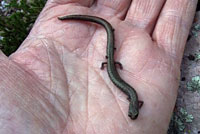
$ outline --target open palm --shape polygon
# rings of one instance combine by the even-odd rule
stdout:
[[[41,134],[150,134],[161,134],[166,132],[172,111],[175,103],[180,74],[179,72],[181,60],[185,44],[192,21],[197,0],[165,0],[143,0],[123,0],[107,1],[101,0],[97,1],[89,0],[49,0],[46,6],[37,20],[30,34],[17,51],[8,58],[1,53],[0,58],[0,84],[1,94],[0,98],[1,114],[1,122],[0,133]],[[123,70],[118,70],[121,77],[137,91],[140,100],[144,101],[144,104],[140,110],[140,114],[136,120],[131,120],[128,116],[128,107],[129,103],[126,95],[113,85],[108,76],[106,69],[100,70],[101,63],[105,61],[106,49],[106,33],[104,28],[94,23],[68,20],[69,21],[61,21],[56,18],[59,16],[69,15],[72,14],[78,14],[98,16],[103,18],[109,21],[115,29],[115,60],[123,64]]]

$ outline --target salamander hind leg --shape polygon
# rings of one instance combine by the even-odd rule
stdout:
[[[119,69],[123,69],[123,67],[121,63],[119,62],[115,62],[115,65],[117,65],[121,68]]]

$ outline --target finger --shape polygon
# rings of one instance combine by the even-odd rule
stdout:
[[[93,4],[91,3],[94,3],[94,0],[48,0],[48,2],[46,3],[51,4],[49,3],[53,4],[51,3],[59,5],[58,4],[60,5],[67,4],[74,4],[72,5],[77,4],[84,6],[88,6],[87,7]]]
[[[158,44],[161,47],[170,55],[174,57],[176,57],[177,60],[181,61],[185,45],[193,19],[197,3],[197,0],[167,0],[167,1],[161,13],[153,33],[153,38]]]
[[[165,1],[166,0],[134,0],[131,4],[130,9],[129,9],[125,20],[130,22],[134,25],[140,28],[145,30],[149,33],[151,32],[154,26],[154,24],[158,16],[163,5]]]
[[[98,0],[96,4],[94,5],[97,5],[93,8],[95,8],[95,12],[96,11],[100,14],[104,15],[105,16],[111,16],[116,15],[114,16],[120,19],[124,19],[123,18],[125,15],[128,9],[131,2],[131,0],[113,0],[115,1],[111,0]]]

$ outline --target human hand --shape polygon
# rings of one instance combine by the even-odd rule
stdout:
[[[88,0],[77,0],[76,2],[72,0],[49,0],[46,6],[37,20],[30,34],[17,51],[8,58],[1,53],[0,56],[0,83],[1,95],[0,99],[1,111],[1,125],[0,133],[31,134],[104,134],[161,134],[166,133],[176,99],[180,72],[180,65],[184,48],[195,11],[197,0],[167,0],[164,6],[164,0],[137,0],[133,1],[127,0],[106,1],[100,0],[95,2]],[[76,14],[90,15],[102,17],[109,21],[115,29],[115,36],[116,56],[115,60],[121,62],[123,66],[123,70],[119,70],[120,76],[136,90],[140,100],[144,101],[144,104],[140,110],[140,114],[136,120],[132,120],[127,116],[129,103],[126,96],[117,87],[113,85],[108,76],[106,70],[100,70],[101,63],[105,61],[106,49],[106,33],[103,27],[97,25],[89,22],[71,21],[61,21],[56,18],[59,16],[69,15]]]

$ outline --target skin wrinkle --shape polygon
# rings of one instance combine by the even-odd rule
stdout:
[[[91,61],[92,60],[93,60],[95,54],[98,52],[99,55],[100,53],[97,48],[97,45],[93,45],[95,44],[91,43],[91,39],[89,44],[91,44],[95,47],[93,49],[95,50],[92,50],[96,52],[94,53],[93,53]],[[90,59],[89,57],[88,59]],[[99,42],[99,44],[100,44],[100,43]]]
[[[59,0],[54,0],[54,1],[49,3],[48,1],[48,4],[63,5],[72,5],[70,4],[75,5],[73,4],[81,6],[89,7],[90,4],[89,3],[93,3],[94,0],[90,0],[93,2],[89,2],[88,1],[88,6],[86,6],[82,4],[80,4],[82,3],[78,1],[80,0],[73,1],[69,1],[63,2],[65,1],[60,2]],[[86,3],[85,1],[84,3]]]
[[[91,124],[93,130],[95,134],[97,133],[95,130],[93,123],[92,122],[92,126]]]
[[[64,102],[64,99],[61,98],[56,96],[57,94],[56,89],[55,92],[52,92],[50,91],[53,96],[53,98],[56,98],[54,100],[58,101],[56,102],[58,103],[53,103],[53,105],[58,104],[62,106],[59,106],[65,108],[65,105],[61,103]],[[66,114],[65,111],[64,113]],[[63,109],[62,111],[64,111]],[[62,113],[62,112],[61,111],[61,113]]]
[[[165,18],[168,20],[172,20],[170,21],[175,22],[177,23],[173,23],[175,28],[174,29],[178,27],[176,26],[181,26],[182,29],[180,30],[187,31],[188,33],[189,27],[189,23],[187,26],[187,21],[186,21],[181,17],[180,17],[177,15],[174,14],[176,13],[172,14],[174,13],[170,14],[166,14],[169,13],[170,13],[170,11],[168,12],[165,14]]]
[[[133,73],[133,77],[134,76],[141,73],[146,66],[149,62],[150,58],[149,58],[146,60],[145,61],[141,69],[140,68],[136,74],[136,71],[134,75]],[[127,71],[129,72],[128,69]],[[132,72],[130,73],[132,74]]]
[[[19,67],[21,70],[23,70],[23,68],[25,73],[29,74],[31,76],[32,75],[33,79],[37,78],[37,76],[34,73],[33,74],[29,72],[28,70],[24,69],[24,67],[20,64],[18,62],[15,62],[14,60],[11,61],[17,65],[17,67]],[[42,83],[39,83],[44,86]],[[40,82],[38,81],[38,82]],[[34,74],[34,75],[33,75]]]
[[[48,128],[46,124],[48,124],[46,121],[42,120],[43,119],[35,115],[36,112],[32,112],[28,110],[25,110],[27,109],[23,106],[25,105],[21,105],[24,107],[20,107],[18,108],[22,108],[20,109],[30,114],[34,117],[39,121],[41,122],[41,124],[45,125],[48,129],[49,127]],[[19,103],[24,104],[22,103],[26,101],[23,101],[24,98],[19,96],[19,95],[15,93],[15,94],[14,93],[13,91],[12,94],[14,94],[15,96],[23,100]],[[28,95],[30,94],[25,94]]]
[[[111,87],[107,84],[106,84],[108,88],[109,89],[110,89],[111,94],[112,92],[113,97],[116,101],[117,102],[118,102],[116,97],[112,89],[108,87]],[[126,116],[123,116],[125,119],[128,125],[128,120],[124,117]],[[120,103],[117,103],[119,108],[120,110],[121,108],[119,104]],[[121,109],[122,116],[123,115],[125,114],[123,113]],[[99,78],[101,77],[103,81],[104,80],[105,81],[101,76]],[[108,82],[104,82],[106,83]],[[94,70],[95,70],[95,69],[94,68]]]
[[[52,105],[58,104],[62,106],[59,107],[64,108],[65,108],[65,105],[63,104],[62,103],[63,100],[60,101],[60,99],[58,97],[54,96],[56,101],[59,102]],[[65,113],[63,109],[61,112],[58,113],[63,115],[63,113],[67,115],[67,113],[66,111]],[[54,94],[53,93],[53,95],[54,95]],[[67,116],[67,117],[68,117],[69,116]],[[66,119],[67,121],[67,118]]]
[[[57,114],[59,114],[61,112],[55,111],[53,108],[51,111]],[[47,114],[49,115],[46,117],[50,117],[50,119],[53,119],[53,115],[52,117],[51,114]],[[61,116],[59,119],[62,120]],[[40,118],[43,117],[42,115]],[[41,105],[43,105],[42,102]],[[50,105],[52,105],[51,102]],[[42,108],[44,109],[46,108]],[[53,107],[54,107],[54,106],[53,105]],[[45,110],[43,110],[43,111],[44,111]],[[48,118],[48,120],[49,120],[49,119]],[[64,120],[63,121],[64,123]]]
[[[95,34],[96,30],[95,29],[91,37],[89,35],[88,38],[91,38],[89,39],[87,44],[91,44],[91,41],[93,37]],[[85,47],[85,51],[84,49],[81,55],[80,53],[80,56],[84,54],[83,53],[87,50],[87,48],[91,47],[89,45],[85,45],[88,47]],[[68,49],[70,52],[77,52],[75,51],[81,48],[81,47],[82,46],[78,47],[71,51]],[[79,39],[84,38],[85,39],[87,37],[78,37]],[[73,39],[75,38],[70,38]],[[68,39],[70,39],[69,37]],[[96,29],[97,29],[97,28],[96,27]],[[64,46],[64,45],[63,44],[63,46]]]
[[[187,21],[184,21],[184,19],[181,20],[179,19],[180,21],[183,21],[182,24],[183,26],[188,27],[184,25],[183,24],[186,24]],[[175,16],[174,14],[173,16]],[[163,14],[163,13],[162,13]],[[185,22],[185,23],[184,22]],[[187,30],[187,29],[186,30]]]
[[[9,71],[11,65],[11,61],[9,60],[8,64],[6,66]]]
[[[68,79],[66,80],[68,80],[67,83],[71,83],[71,82],[73,79],[74,77],[76,80],[76,76],[69,76],[72,78]],[[68,71],[67,74],[74,74],[74,72],[72,72]],[[77,80],[78,80],[78,79],[77,78]],[[79,78],[79,80],[80,80],[80,79]]]
[[[31,51],[28,52],[30,53],[32,57],[41,62],[43,62],[41,63],[47,65],[49,64],[40,58],[35,54]],[[28,64],[24,63],[26,64],[25,65],[30,65]],[[25,66],[25,67],[26,67],[27,66]]]
[[[13,61],[18,68],[18,69],[22,69],[21,70],[24,68],[21,68],[20,64],[16,63]],[[30,77],[31,76],[32,76],[28,71],[24,70],[23,71],[23,73],[28,73]],[[32,78],[35,80],[35,78],[33,76]],[[40,84],[43,86],[41,83]],[[33,83],[29,83],[31,84]],[[23,78],[23,77],[22,76],[22,78]],[[30,86],[31,86],[32,85],[30,85]],[[45,89],[46,89],[46,88],[45,87]],[[41,91],[42,91],[42,90],[41,89]]]
[[[177,50],[176,47],[179,45],[171,45],[170,47],[170,51],[172,54],[176,54]],[[179,44],[178,41],[179,40],[175,40],[178,38],[174,36],[175,34],[173,33],[176,33],[176,26],[173,27],[175,27],[173,31],[173,32],[172,36],[173,34],[172,39],[172,43],[173,41],[178,43],[175,44]],[[168,51],[168,53],[169,53],[169,52]]]
[[[159,63],[159,66],[164,66],[172,68],[172,66],[173,65],[173,68],[176,67],[177,69],[174,69],[172,70],[178,70],[178,69],[179,68],[177,64],[174,64],[171,65],[170,63],[170,65],[166,63],[165,64],[165,60],[160,59],[160,61],[157,61],[157,60],[154,62]],[[171,61],[173,63],[176,63],[172,61]],[[150,60],[153,61],[154,61],[154,60]],[[165,67],[165,69],[166,69],[166,68]],[[131,73],[131,72],[130,71],[130,73]],[[170,61],[169,61],[169,62],[170,62]]]
[[[150,87],[152,86],[155,87],[155,89],[158,89],[158,92],[160,92],[161,95],[163,96],[167,96],[164,94],[164,92],[161,92],[161,91],[165,91],[163,88],[160,87],[160,86],[156,85],[149,81],[148,81],[145,79],[141,77],[137,77],[137,75],[134,76],[133,75],[128,75],[128,73],[126,74],[126,76],[132,77],[132,79],[135,79],[142,82],[144,84]],[[129,72],[131,74],[131,72]],[[150,86],[150,85],[152,85]],[[161,89],[159,90],[159,89]],[[127,71],[128,72],[128,71]],[[171,75],[170,75],[171,76]]]
[[[91,124],[92,124],[92,126],[94,125],[95,126],[93,123],[96,120],[98,119],[98,115],[99,115],[99,113],[103,113],[99,103],[95,104],[98,105],[99,108],[101,110],[98,112],[98,114],[96,113],[96,110],[95,113],[93,112],[93,114],[90,115],[92,116],[93,118],[92,118],[93,119]],[[105,115],[103,114],[103,116]],[[94,129],[96,131],[96,130]],[[96,99],[96,98],[95,98]],[[95,127],[96,128],[96,127]]]
[[[129,71],[124,69],[125,74],[127,71],[130,75],[126,74],[125,76],[129,75],[128,76],[130,77],[131,75],[134,80],[135,77],[136,79],[138,75],[138,73],[142,72],[142,70],[135,74],[133,74],[133,73]],[[158,61],[154,61],[160,64],[158,65],[160,66],[164,65],[164,66],[172,68],[177,67],[175,68],[180,68],[177,66],[172,65],[174,66],[172,67],[173,66],[166,63],[165,65],[161,60],[160,62]],[[176,76],[172,79],[177,80]],[[140,79],[138,80],[144,81],[144,79]],[[174,70],[173,73],[175,70],[179,70],[177,69],[173,69]],[[164,59],[163,61],[165,61]],[[138,78],[140,78],[139,76]],[[173,62],[172,61],[172,63],[173,63]],[[146,62],[146,64],[147,64],[147,63]],[[143,67],[144,69],[144,66]],[[167,68],[167,70],[168,70],[168,69]],[[178,72],[178,74],[179,74],[179,73]]]
[[[49,78],[50,84],[49,83],[50,88],[50,91],[52,91],[52,77],[50,76],[54,76],[52,74],[52,68],[51,70],[52,67],[50,59],[50,53],[49,55],[48,45],[46,45],[41,39],[42,44],[45,44],[42,46],[45,46],[47,51],[46,50],[48,59],[47,60],[49,64],[50,62],[49,66],[49,70],[50,70],[49,74],[50,80]]]
[[[67,52],[72,52],[74,54],[78,54],[76,52],[78,51],[79,53],[78,49],[79,51],[80,47],[74,48],[76,49],[71,50],[67,47],[64,45],[63,44],[64,48],[65,48],[69,51]],[[76,55],[79,59],[82,55],[80,53],[80,57],[79,55]]]
[[[79,91],[75,90],[75,89],[79,89],[79,87],[77,87],[75,88],[73,84],[71,87],[73,87],[74,88],[74,90],[72,90],[72,92],[71,92],[71,96],[69,92],[70,98],[73,98],[74,94],[76,94]],[[71,80],[68,83],[70,83],[72,80],[75,80],[73,78],[75,78],[78,82],[83,82],[80,79],[76,79],[76,77],[72,77]],[[86,89],[86,87],[84,87],[84,85],[82,85],[84,89],[85,88]],[[69,103],[71,102],[71,99],[69,99]],[[79,90],[80,91],[80,90]]]
[[[140,28],[145,30],[145,32],[148,27],[148,25],[152,24],[150,23],[152,20],[152,18],[145,18],[139,17],[141,18],[137,17],[134,17],[134,21],[133,18],[129,18],[131,19],[128,18],[125,20],[131,22],[129,23],[134,23],[132,22],[137,23],[137,28]]]
[[[38,119],[37,116],[32,113],[32,112],[26,110],[26,109],[24,109],[27,113],[31,113],[31,115],[34,115],[34,117],[36,117]],[[18,96],[18,94],[17,93],[15,93],[15,96],[18,96],[18,98],[24,99],[22,97]],[[41,122],[44,122],[39,119]],[[11,63],[11,61],[9,63]],[[16,92],[17,90],[15,90]],[[12,92],[14,94],[14,92]],[[27,94],[28,96],[29,94]],[[28,97],[31,98],[31,97]],[[23,101],[22,101],[23,102]],[[23,109],[23,108],[22,109]],[[45,124],[46,124],[46,123]]]
[[[158,69],[161,74],[161,75],[165,75],[165,73],[163,72],[161,67],[164,66],[165,66],[164,70],[165,69],[167,68],[167,64],[162,61],[165,61],[161,59],[161,61],[156,61],[156,64]],[[172,74],[173,70],[172,71],[172,67],[169,67],[169,71],[170,69],[169,74]],[[159,63],[163,63],[164,64],[159,64]]]
[[[85,125],[82,125],[84,124],[80,122],[83,120],[79,121],[78,120],[78,124],[75,124],[80,127],[84,130],[85,130]]]
[[[165,97],[166,102],[167,102],[171,99],[165,96],[167,95],[163,92],[161,91],[166,91],[164,89],[159,86],[154,84],[147,81],[147,82],[145,83],[150,86],[150,85],[155,88],[153,88],[155,92],[156,90],[157,92],[158,93],[163,96],[164,99]],[[149,84],[147,84],[147,83],[148,83]]]
[[[71,78],[71,80],[67,82],[70,83],[73,78],[77,79],[75,78],[78,76],[70,76]],[[68,74],[71,73],[69,74],[74,74],[74,72],[67,72]],[[79,77],[79,80],[82,80],[80,78],[82,77]],[[81,72],[77,72],[75,73],[79,73]],[[73,66],[74,66],[74,65],[73,64]]]
[[[71,122],[72,126],[76,126],[72,117],[70,113],[72,112],[70,110],[69,115],[70,120],[71,118]],[[77,130],[75,129],[71,131],[73,131],[73,132]],[[77,127],[72,127],[75,128]],[[66,125],[66,127],[67,127],[67,126]]]
[[[62,103],[60,102],[59,101],[59,100],[56,96],[57,92],[56,94],[56,90],[50,90],[52,93],[52,95],[55,95],[53,96],[58,102],[58,105],[59,103],[62,107]],[[51,63],[50,57],[50,53],[48,52],[51,52],[47,49],[50,47],[47,47],[47,45],[43,45],[46,46],[47,53],[47,54],[49,58],[48,59],[49,63]],[[52,89],[53,85],[52,87],[52,79],[50,79],[50,85],[50,89]],[[51,77],[52,75],[52,71],[50,71],[50,77],[51,78],[52,78],[54,77]],[[52,70],[51,67],[52,69],[51,65],[53,64],[49,64],[50,66],[49,67],[50,69],[48,70]],[[42,40],[41,39],[42,44],[44,44],[46,43]],[[52,92],[52,91],[53,91],[54,92]],[[64,108],[64,107],[63,106],[63,108]]]
[[[92,36],[88,44],[93,44],[91,42],[92,41],[92,37],[94,37],[95,34],[97,30],[97,27],[95,28],[95,31],[93,32]],[[89,114],[88,114],[88,99],[89,97],[87,97],[87,113],[86,114],[87,114],[87,123],[89,118]],[[91,66],[89,63],[87,65],[89,66],[87,67],[87,72],[89,72],[88,70],[89,70],[88,68],[93,68],[93,70],[95,70],[94,67]],[[93,51],[95,51],[96,45],[93,45],[94,49]],[[89,96],[88,92],[89,92],[89,90],[87,90],[87,96]],[[86,125],[85,130],[87,130],[87,127],[89,127]],[[87,78],[89,78],[89,73],[88,73],[88,75],[87,75],[88,77]],[[89,82],[87,81],[88,84],[87,85],[89,85]],[[89,48],[89,45],[88,46],[87,48]],[[87,54],[87,56],[89,55]],[[88,57],[87,59],[89,59]],[[86,88],[89,89],[89,88]],[[88,49],[87,49],[88,50]],[[94,53],[93,53],[94,54]],[[88,60],[87,60],[88,61]],[[97,73],[98,74],[98,73]],[[89,86],[88,87],[89,87]],[[94,128],[93,129],[94,129]]]
[[[144,63],[141,69],[140,68],[138,72],[137,70],[138,73],[137,74],[141,72],[142,72],[143,68],[147,66],[146,65],[149,61],[151,59],[147,58]],[[123,47],[121,44],[120,49],[121,50],[123,50],[122,46]],[[150,52],[149,52],[150,54],[153,50],[153,47]],[[125,68],[123,69],[126,71],[129,71],[125,69],[127,68]],[[123,42],[122,44],[126,44],[127,43]],[[127,40],[132,40],[132,38],[130,39]],[[129,44],[128,42],[127,44]],[[135,38],[133,38],[133,39],[134,39]],[[128,45],[126,45],[126,46],[127,46]],[[133,75],[134,75],[134,74],[133,73]]]
[[[141,37],[136,34],[136,29],[139,33],[140,31],[140,34],[144,34],[147,36],[144,36],[152,41],[152,39],[150,39],[150,37],[148,33],[146,33],[146,31],[139,29],[140,28],[134,29],[134,25],[132,25],[133,29],[134,30],[129,31],[126,38],[123,40],[126,40],[122,43],[125,44],[127,43],[123,43],[126,41],[127,41],[129,45],[129,42],[135,39],[141,39]]]
[[[29,51],[29,52],[33,58],[36,58],[38,61],[41,61],[42,63],[47,65],[47,63],[40,58],[31,51]],[[27,67],[27,65],[29,66],[30,65],[25,62],[23,65],[25,65],[25,66],[21,66],[24,69],[28,71],[31,71],[31,73],[34,73],[36,70],[35,70],[31,68],[31,70],[30,69],[29,67]],[[15,62],[15,59],[13,61]],[[20,52],[19,53],[20,54]],[[12,60],[12,59],[11,59]],[[32,70],[32,71],[31,70]],[[38,77],[39,78],[39,77]]]
[[[64,63],[64,47],[65,46],[61,45],[61,49],[60,58],[62,63]],[[65,70],[65,75],[66,81],[68,79],[66,70],[65,69],[64,64],[62,65],[63,67],[64,72]],[[61,44],[60,41],[59,44]]]
[[[37,61],[42,61],[42,59],[40,57],[39,59],[37,55],[36,55],[31,51],[28,52],[31,53],[33,57],[35,57],[39,60]],[[52,95],[53,94],[56,95],[56,94],[50,91]],[[34,72],[34,70],[32,69],[33,74]],[[48,63],[42,62],[46,64]],[[27,69],[30,70],[30,68]],[[25,65],[24,67],[26,67]],[[25,70],[27,70],[26,68]],[[38,78],[39,78],[39,77],[38,76]],[[45,85],[44,84],[44,86],[45,86]]]
[[[63,50],[64,50],[62,45],[61,49],[62,47],[61,51],[62,49],[61,53],[62,51],[62,55],[61,58],[62,56],[61,60],[63,64],[65,62],[64,61],[63,58],[64,60],[63,56],[64,58],[63,53],[64,53]],[[64,64],[63,66],[63,70],[65,71],[64,75],[65,74],[66,81],[68,81],[67,73],[65,69]],[[70,98],[69,97],[69,92],[68,90],[67,98]],[[67,88],[65,89],[69,89],[69,85],[67,83]],[[69,116],[69,114],[66,119],[67,121]],[[67,116],[67,111],[66,114]],[[61,54],[60,53],[60,55],[61,55]],[[70,99],[68,99],[68,100],[69,100]],[[70,112],[69,111],[69,113],[70,113]]]
[[[114,88],[110,88],[110,87],[106,81],[101,77],[103,81],[104,80],[108,88],[109,89],[111,89],[109,90],[113,96],[113,98],[114,98],[116,102],[118,102],[118,103],[117,103],[119,108],[123,116],[126,121],[127,125],[128,123],[128,121],[125,117],[124,112],[123,112],[121,107],[120,106],[118,101],[119,99],[117,99],[115,93],[113,91],[115,90],[112,90]],[[110,80],[109,84],[112,83]],[[113,83],[112,86],[114,86]]]
[[[153,12],[155,9],[156,8],[152,5],[155,5],[155,3],[150,2],[152,1],[148,1],[145,3],[147,6],[143,8],[146,9],[146,14],[153,14]],[[151,6],[149,6],[150,4]],[[155,2],[155,1],[154,0],[154,2]],[[148,4],[147,5],[147,3],[148,3]],[[145,11],[145,10],[144,9],[144,11]]]
[[[149,21],[146,28],[145,29],[149,28],[148,27],[149,24],[149,27],[152,27],[149,31],[152,31],[153,29],[153,27],[151,25],[152,22],[156,20],[157,17],[158,19],[158,16],[152,14],[155,14],[157,10],[160,10],[160,8],[158,9],[156,9],[156,6],[152,6],[157,2],[156,0],[153,4],[152,1],[152,0],[151,1],[147,0],[147,1],[144,2],[144,1],[140,1],[136,3],[133,2],[134,4],[140,6],[137,8],[131,7],[131,10],[135,9],[135,10],[128,13],[128,15],[127,19],[129,19],[133,21],[134,24],[136,20],[136,22],[137,22],[137,18],[143,18],[145,20],[148,18],[152,20],[150,21],[149,19]],[[142,15],[143,15],[143,17],[138,17]],[[140,24],[140,23],[136,23],[136,25]],[[137,4],[137,3],[141,3],[141,4]],[[143,5],[142,3],[143,2]],[[149,4],[150,3],[152,4]]]
[[[98,4],[99,7],[100,5],[104,7],[104,8],[107,7],[109,8],[107,9],[111,9],[113,12],[117,10],[113,10],[115,9],[111,7],[113,6],[104,5],[102,4]],[[110,16],[114,15],[112,14],[113,15],[108,15]]]
[[[128,1],[124,3],[127,3],[125,4],[122,3],[116,4],[116,6],[111,2],[109,2],[111,1],[107,2],[111,4],[100,4],[104,2],[99,1],[97,5],[99,6],[95,7],[94,7],[95,9],[96,7],[97,11],[101,11],[97,13],[102,14],[105,16],[114,16],[119,19],[122,20],[125,18],[124,12],[127,12],[128,8],[128,5],[129,6],[131,5],[131,1],[130,0],[126,0]],[[105,11],[111,13],[109,14],[105,14]],[[100,12],[103,11],[100,9],[104,8],[104,12]],[[124,6],[125,5],[127,6],[125,9]],[[119,8],[115,9],[113,8],[117,7]],[[113,11],[111,11],[107,9],[111,9]],[[107,7],[109,8],[106,8]]]
[[[75,93],[79,91],[75,90],[72,90],[74,91],[70,97],[72,99],[69,99],[69,104],[71,104],[72,100],[73,96],[72,98],[73,94],[75,95]],[[72,117],[71,119],[73,120]],[[84,128],[86,127],[81,127]],[[74,126],[76,126],[75,124]],[[70,112],[71,112],[71,111],[70,110]],[[86,112],[86,114],[87,114],[87,113]]]
[[[89,77],[89,70],[88,72],[89,68],[88,70],[89,66],[89,63],[87,66],[87,73],[88,71],[87,80],[87,88],[88,90],[85,91],[87,92],[86,95],[87,93],[86,100],[86,120],[87,124],[86,122],[85,129],[85,133],[86,131],[88,126],[87,122],[88,123],[88,118],[89,114],[88,109],[89,106],[88,105],[89,91],[89,82],[88,83]],[[89,44],[90,44],[92,37],[89,41]],[[87,59],[90,59],[88,57],[88,53],[87,55]],[[95,34],[91,35],[94,36],[94,35]],[[88,48],[87,46],[86,49]],[[90,45],[88,45],[88,46],[89,46]]]
[[[71,119],[73,125],[73,121],[71,117],[71,111],[69,110],[67,117],[65,128],[63,130],[63,134],[64,134],[65,131],[69,131],[70,130],[66,128],[68,128],[68,124]],[[69,96],[69,95],[68,94],[68,96]]]
[[[60,118],[58,118],[62,120],[63,119],[64,120],[63,117],[65,117],[65,116],[63,116],[62,112],[56,111],[53,109],[53,112],[60,115]],[[47,103],[53,106],[52,107],[54,107],[54,105],[52,103]],[[50,114],[48,115],[49,117],[53,117],[53,116],[50,116]],[[61,116],[62,116],[62,119],[61,119]],[[42,106],[43,104],[41,103]],[[63,121],[64,122],[67,120]],[[62,115],[60,115],[61,113]],[[45,109],[45,108],[44,108]],[[51,111],[52,111],[52,110]],[[52,118],[53,119],[53,118]]]
[[[51,128],[51,127],[46,124],[49,124],[45,121],[40,118],[42,117],[37,117],[34,113],[29,111],[25,109],[22,110],[26,112],[29,114],[30,114],[37,119],[37,123],[38,121],[47,128]],[[51,130],[52,130],[53,129],[51,129]]]
[[[119,105],[119,101],[117,101],[121,99],[119,98],[120,99],[116,99],[115,95],[114,97],[117,103],[121,113],[122,113],[123,117],[124,118],[126,123],[128,124],[129,123],[127,117],[126,119],[127,113],[123,112],[122,107]],[[127,102],[127,101],[126,100],[126,102]]]
[[[105,3],[101,3],[101,1],[96,4],[99,5],[100,5],[104,7],[107,7],[113,10],[114,11],[119,11],[117,9],[112,6],[108,4],[105,4],[106,2],[106,0],[104,0]],[[113,0],[113,2],[112,4],[115,5],[114,1],[116,0]],[[109,2],[110,2],[110,1],[109,0]],[[118,4],[117,3],[117,5],[118,5]],[[111,0],[111,1],[112,1],[112,0]]]
[[[145,3],[142,1],[138,1],[138,3],[135,9],[139,11],[141,11],[145,14],[149,14],[148,13],[150,14],[150,12],[148,12],[152,10],[149,10],[150,5],[149,7],[150,4],[151,6],[150,1],[151,0],[147,0]],[[142,7],[144,8],[141,8]],[[144,10],[141,10],[142,9]]]
[[[94,37],[94,36],[96,32],[97,28],[96,27],[91,37],[90,38],[90,39],[87,44],[92,44],[91,42],[93,37]],[[90,46],[88,45],[87,46],[84,51],[83,49],[83,52],[81,55],[81,56],[85,55],[83,53],[86,52],[87,52],[87,51]],[[95,49],[95,47],[97,45],[93,45]],[[87,59],[89,59],[88,57]]]
[[[91,27],[96,27],[96,25],[88,26],[92,24],[86,23],[80,23],[83,21],[78,21],[76,22],[72,20],[68,20],[64,22],[66,23],[65,27],[66,27],[66,28],[62,31],[67,31],[73,27],[73,28],[78,29],[74,27],[75,25],[79,24],[78,30],[76,30],[81,32],[82,28],[83,26],[84,28],[84,32],[87,31],[87,33],[92,33],[90,32],[91,30],[90,29]],[[93,33],[92,35],[88,34],[90,35],[86,34],[88,35],[80,34],[76,34],[75,37],[68,37],[67,35],[67,39],[74,39],[81,38],[79,39],[92,38],[93,37]],[[66,26],[68,26],[67,28]],[[95,29],[97,28],[93,28]],[[95,31],[97,30],[93,30]],[[73,24],[74,23],[76,24]],[[88,28],[85,28],[86,27]]]
[[[63,6],[65,7],[64,10],[65,8],[65,12],[64,13],[60,13],[59,11],[59,13],[56,17],[55,15],[56,18],[60,16],[63,16],[73,14],[77,14],[83,12],[85,12],[85,14],[93,14],[93,12],[89,12],[88,10],[87,12],[85,11],[89,9],[88,8],[77,5],[73,5],[73,7],[74,8],[72,11],[71,7],[72,5]],[[81,11],[78,12],[77,13],[75,9],[79,9]]]
[[[180,65],[181,64],[181,61],[182,59],[179,58],[179,56],[174,53],[171,53],[169,51],[165,51],[165,53],[167,53],[167,55],[168,55],[173,58],[172,59]],[[163,49],[163,46],[165,44],[165,45],[169,45],[169,43],[159,43],[160,44],[159,47],[162,49]],[[172,43],[170,44],[171,45]],[[174,43],[175,44],[175,43]],[[162,45],[161,45],[162,44]]]
[[[10,98],[12,92],[11,90],[6,90],[5,87],[0,87],[0,90],[1,90],[0,98],[4,98],[4,96],[3,93],[5,93],[6,91],[8,98]],[[2,81],[0,82],[4,82],[5,80]],[[2,90],[4,91],[2,92]],[[7,75],[8,76],[8,75]],[[4,89],[4,90],[3,90]],[[2,117],[1,118],[2,118]]]
[[[72,116],[74,115],[71,114],[69,114],[69,116],[72,121],[73,126],[77,126],[81,127],[82,129],[86,127],[82,127],[83,125],[82,126],[81,121],[73,121],[75,120]],[[72,99],[71,98],[69,104],[70,103],[71,104]],[[75,115],[77,118],[78,116]],[[71,112],[72,111],[68,112],[71,113]],[[70,97],[72,98],[74,97]],[[77,127],[75,127],[75,128],[76,128]],[[76,132],[76,129],[75,130]]]
[[[110,129],[108,126],[104,126],[108,129],[105,129],[109,132],[107,133],[112,133],[111,127]]]
[[[113,97],[117,103],[118,109],[119,107],[121,114],[122,112],[123,117],[126,121],[127,125],[128,123],[128,119],[125,117],[127,116],[123,111],[120,105],[119,106],[119,101],[117,100],[120,100],[115,97],[117,97],[113,91],[115,91],[110,88],[108,87],[111,87],[107,85],[107,86],[110,90],[113,96]],[[113,86],[115,85],[113,84],[112,84]]]
[[[115,43],[115,47],[116,47],[116,52],[113,54],[118,55],[119,54],[119,50],[121,50],[122,47],[122,45],[119,44],[125,44],[124,42],[125,42],[126,39],[124,39],[120,43]],[[115,39],[116,40],[116,39]],[[115,42],[116,42],[116,41]]]
[[[173,21],[172,22],[177,22],[172,24],[174,24],[173,27],[178,27],[176,26],[181,24],[182,30],[184,31],[188,31],[188,26],[187,26],[185,21],[181,18],[175,15],[169,14],[168,16],[167,13],[171,13],[170,12],[166,12],[165,14],[165,18],[169,20],[169,19]],[[159,38],[157,40],[156,38],[158,45],[158,46],[166,44],[166,46],[170,46],[171,50],[168,50],[168,51],[165,49],[167,52],[171,53],[176,56],[176,52],[173,52],[173,51],[172,47],[176,45],[172,45],[174,44],[178,44],[175,42],[176,43],[170,42],[167,43],[164,37],[162,38],[157,37]],[[172,38],[176,38],[172,35],[175,35],[176,35],[174,31],[177,29],[173,28],[173,33],[169,35],[171,35],[173,36],[168,40],[172,41],[176,41],[174,39],[170,39]],[[167,25],[165,25],[165,26],[163,29],[166,33],[167,30],[170,30],[171,32],[171,28],[170,29],[166,28],[165,27],[167,27]],[[172,26],[171,25],[171,22],[170,24],[168,22],[168,25]],[[164,12],[162,15],[164,16]],[[162,41],[161,39],[162,39],[164,40]],[[177,51],[176,49],[175,51]],[[169,44],[171,45],[168,45]]]
[[[39,22],[36,23],[40,23],[48,21],[52,21],[56,19],[54,18],[58,16],[52,16],[48,18]]]

